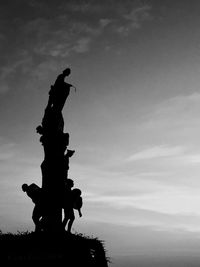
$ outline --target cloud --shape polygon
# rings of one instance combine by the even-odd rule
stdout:
[[[195,153],[193,154],[186,154],[175,157],[174,156],[174,160],[177,164],[177,165],[181,164],[186,166],[189,165],[196,165],[200,163],[200,154]]]
[[[0,80],[4,80],[5,79],[10,75],[17,71],[17,69],[21,69],[23,73],[27,73],[25,72],[29,71],[31,62],[32,59],[26,53],[24,54],[20,54],[21,58],[9,64],[8,65],[1,68],[0,79]]]
[[[134,8],[132,10],[125,14],[123,14],[122,18],[124,19],[124,23],[120,25],[116,28],[117,32],[124,35],[127,35],[134,30],[140,29],[143,23],[152,19],[151,10],[152,9],[149,5],[145,5],[145,6]]]
[[[7,93],[5,92],[9,91],[10,87],[8,86],[9,85],[4,82],[0,82],[0,93]]]
[[[135,131],[138,136],[146,145],[151,144],[159,144],[164,142],[173,146],[183,146],[190,150],[190,154],[199,154],[199,137],[200,127],[199,123],[200,105],[200,93],[196,92],[188,95],[179,95],[175,97],[170,98],[152,107],[152,110],[144,117],[142,122],[140,123]]]
[[[162,191],[155,194],[143,195],[129,195],[119,196],[116,194],[115,196],[96,194],[84,195],[84,204],[85,202],[84,210],[88,215],[88,219],[90,219],[105,222],[115,223],[123,225],[130,225],[134,226],[139,225],[144,225],[153,226],[158,230],[165,229],[183,229],[189,231],[200,231],[199,223],[200,221],[200,214],[198,211],[198,204],[199,198],[198,194],[194,194],[193,192],[185,191],[185,192],[179,189],[174,190],[171,186],[171,190]],[[112,216],[109,215],[112,209]]]
[[[199,119],[200,107],[200,93],[196,92],[189,95],[179,95],[166,100],[156,106],[155,107],[153,111],[149,116],[149,122],[147,122],[147,126],[155,123],[155,126],[158,122],[164,126],[170,124],[174,126],[175,124],[180,126],[186,124],[190,125],[195,123],[196,125],[197,119],[198,117]]]
[[[200,162],[200,154],[194,154],[192,155],[187,155],[184,157],[183,157],[182,161],[183,159],[183,162],[195,164],[199,164]]]
[[[149,20],[153,17],[150,15],[151,7],[148,5],[144,5],[146,6],[139,7],[131,10],[131,12],[123,16],[128,20],[131,21],[133,27],[134,29],[135,25],[138,25],[138,26],[135,27],[137,27],[139,26],[140,23],[146,20]]]
[[[27,48],[31,49],[37,54],[45,56],[60,57],[67,57],[73,53],[85,53],[89,51],[90,46],[99,36],[103,36],[105,29],[108,29],[110,34],[116,33],[116,31],[122,34],[127,34],[133,30],[140,28],[143,22],[151,18],[150,12],[152,7],[146,5],[144,6],[133,8],[133,5],[129,5],[119,2],[118,5],[114,5],[112,0],[104,5],[103,3],[99,4],[92,1],[82,2],[70,1],[67,3],[63,3],[55,7],[54,7],[57,11],[56,14],[50,19],[46,17],[38,17],[27,21],[25,25],[22,25],[23,40],[24,38],[26,40]],[[30,3],[34,6],[39,2],[34,1]],[[52,6],[50,12],[55,13]],[[107,9],[112,10],[112,12],[108,12]]]
[[[183,215],[190,216],[188,215],[200,216],[200,212],[198,207],[200,199],[199,192],[195,190],[188,189],[185,187],[180,187],[166,186],[163,185],[159,191],[150,192],[141,194],[132,194],[124,192],[124,195],[118,195],[117,193],[112,195],[107,195],[98,193],[94,194],[88,194],[84,195],[85,202],[92,203],[101,204],[105,206],[109,206],[115,209],[143,209],[151,211],[165,214],[178,215]]]
[[[0,161],[3,161],[8,160],[14,157],[15,153],[15,151],[13,149],[15,145],[11,143],[12,144],[8,144],[2,145],[0,147]]]
[[[112,22],[112,20],[110,19],[105,18],[101,18],[99,21],[100,26],[103,28],[104,28]]]
[[[0,72],[0,93],[4,93],[8,91],[10,88],[10,83],[17,77],[19,78],[20,73],[22,75],[26,74],[31,70],[32,62],[32,57],[25,52],[24,51],[17,55],[15,59],[11,60],[11,62],[10,62],[5,65],[1,67]]]
[[[96,14],[94,15],[98,14],[104,10],[104,5],[97,2],[91,1],[76,1],[72,0],[74,1],[68,1],[61,4],[59,8],[62,10],[64,10],[67,12],[78,14],[85,14],[89,15]]]
[[[18,43],[17,47],[13,47],[13,53],[6,58],[0,69],[0,93],[5,93],[14,85],[16,89],[20,82],[24,83],[24,75],[29,76],[28,77],[36,75],[41,79],[40,69],[46,78],[51,72],[52,66],[56,65],[58,68],[59,64],[50,64],[50,66],[46,66],[46,73],[43,67],[46,62],[60,62],[70,55],[84,53],[88,52],[91,44],[96,35],[98,35],[102,27],[101,25],[94,27],[87,25],[88,24],[70,20],[67,16],[62,16],[58,15],[51,19],[37,17],[26,21],[21,20],[16,27],[18,27]],[[38,3],[35,0],[33,4]]]
[[[178,166],[181,164],[186,165],[184,164],[190,165],[199,164],[200,162],[200,154],[198,153],[192,153],[187,151],[186,147],[178,146],[172,147],[165,145],[157,145],[159,146],[154,146],[140,151],[133,154],[128,157],[125,161],[129,162],[133,162],[146,160],[150,160],[157,159],[155,160],[162,159],[166,159],[168,160],[168,164],[172,163],[177,165]],[[151,171],[149,175],[150,176],[154,175],[154,171],[151,175]],[[158,172],[157,176],[160,173]]]
[[[105,28],[106,26],[110,26],[109,28],[111,33],[117,32],[124,35],[127,35],[133,30],[141,28],[143,22],[148,21],[152,19],[151,11],[152,7],[150,5],[136,6],[135,1],[131,2],[120,1],[116,2],[111,0],[104,3],[99,4],[92,1],[82,2],[70,2],[60,6],[61,7],[72,13],[80,15],[81,18],[83,14],[91,17],[95,14],[95,18],[102,17],[98,19],[102,28]]]
[[[149,19],[151,8],[147,6],[132,8],[135,3],[125,3],[122,1],[116,2],[111,0],[100,3],[92,1],[60,1],[57,3],[45,1],[29,0],[26,4],[26,12],[21,12],[19,18],[18,13],[11,19],[7,20],[6,24],[8,28],[13,28],[13,24],[15,20],[16,31],[18,35],[17,41],[12,48],[10,58],[14,55],[12,59],[8,62],[6,42],[2,44],[6,51],[5,56],[7,62],[2,68],[0,76],[0,92],[5,92],[9,90],[9,83],[6,79],[10,80],[12,75],[21,68],[25,68],[25,66],[30,66],[34,69],[34,64],[39,64],[44,61],[46,61],[46,57],[50,57],[58,59],[65,59],[72,55],[81,54],[89,52],[93,44],[96,48],[102,44],[107,47],[113,42],[113,38],[108,38],[108,35],[116,34],[116,28],[122,32],[128,32],[137,27],[144,21]],[[0,34],[0,39],[2,37],[12,44],[14,34],[9,31]],[[25,63],[25,57],[22,57],[23,64],[20,60],[21,53],[26,53],[27,59]],[[16,12],[22,11],[20,7],[17,8]],[[28,59],[32,58],[32,63],[28,63]],[[6,12],[8,7],[4,7]],[[106,45],[105,43],[106,36]]]
[[[84,38],[79,39],[76,43],[71,49],[71,51],[74,51],[78,53],[84,53],[88,51],[89,51],[89,46],[91,42],[91,38],[85,37],[86,38],[82,37]]]
[[[38,9],[38,8],[42,9],[40,8],[46,8],[46,4],[44,2],[42,3],[41,1],[33,0],[29,0],[27,1],[30,6]]]
[[[160,145],[162,146],[156,146],[149,148],[143,150],[132,155],[127,158],[127,161],[133,161],[142,160],[153,159],[163,157],[170,157],[180,155],[182,154],[184,150],[183,148],[178,146],[176,147],[171,147],[164,145]]]
[[[60,70],[65,66],[66,68],[66,64],[61,61],[58,62],[58,61],[54,59],[51,59],[44,61],[37,65],[31,72],[31,77],[40,81],[46,81],[53,75]]]
[[[112,34],[116,34],[116,28],[122,27],[127,27],[129,33],[137,23],[137,27],[144,21],[149,19],[151,8],[147,6],[133,8],[133,4],[128,4],[120,1],[116,4],[113,0],[103,3],[99,3],[92,1],[69,1],[67,2],[61,1],[57,4],[46,1],[29,0],[26,4],[26,14],[22,11],[19,19],[17,12],[12,19],[5,19],[7,27],[11,30],[14,22],[18,38],[12,47],[14,34],[10,31],[2,32],[0,38],[4,40],[1,45],[5,52],[1,54],[3,58],[0,73],[0,93],[6,93],[13,85],[17,88],[23,86],[25,73],[28,79],[40,69],[43,63],[49,61],[58,60],[62,61],[74,55],[88,53],[95,44],[95,49],[102,45],[108,48],[113,42]],[[11,46],[9,50],[6,46],[7,42]],[[15,12],[21,11],[19,6]]]
[[[5,138],[1,137],[0,138],[0,161],[3,161],[11,159],[13,156],[14,158],[15,152],[15,145],[16,147],[15,143],[7,141]]]
[[[28,22],[22,30],[25,34],[25,38],[31,35],[30,39],[33,39],[32,44],[28,45],[28,47],[34,53],[41,56],[49,56],[57,58],[65,58],[74,53],[85,53],[89,51],[90,45],[95,38],[102,32],[103,26],[101,25],[94,26],[90,25],[86,22],[82,22],[70,20],[67,16],[57,16],[54,20],[44,19],[38,18]]]

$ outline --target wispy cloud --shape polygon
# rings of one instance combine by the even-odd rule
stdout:
[[[3,161],[8,160],[14,157],[15,153],[14,149],[13,151],[14,145],[15,144],[4,144],[6,145],[1,145],[0,148],[0,161]]]
[[[0,161],[3,161],[11,159],[13,156],[14,158],[15,152],[15,147],[16,147],[15,143],[11,142],[8,142],[5,138],[1,137],[0,138]]]
[[[118,26],[117,30],[120,34],[127,35],[134,30],[140,29],[145,21],[148,21],[152,19],[153,18],[151,14],[151,6],[147,5],[145,5],[141,7],[134,8],[130,11],[127,13],[123,15],[124,22],[122,25]]]
[[[196,151],[189,151],[189,148],[178,146],[172,147],[164,145],[157,146],[151,147],[140,151],[135,153],[131,155],[127,158],[126,159],[127,162],[133,162],[147,160],[152,160],[154,159],[159,160],[163,159],[168,160],[167,163],[169,165],[173,164],[174,165],[180,166],[180,164],[185,165],[192,165],[199,164],[200,162],[200,154],[195,152]],[[151,172],[150,174],[149,172],[149,176],[152,176]]]
[[[77,14],[90,14],[90,15],[94,14],[96,15],[100,13],[105,10],[105,7],[101,3],[96,1],[97,2],[92,1],[88,0],[90,1],[64,1],[59,7],[60,9],[73,14],[74,12],[77,16]],[[109,0],[108,2],[110,2]]]
[[[126,19],[131,21],[132,23],[133,21],[133,27],[135,27],[135,23],[138,24],[136,23],[151,19],[153,17],[150,15],[151,7],[152,6],[146,5],[145,6],[139,7],[131,10],[131,12],[123,16],[126,18]]]
[[[88,51],[90,46],[91,40],[91,38],[87,37],[83,38],[85,37],[82,38],[78,40],[77,41],[75,45],[71,48],[71,51],[74,51],[78,53],[84,53]]]
[[[33,79],[37,79],[39,81],[45,81],[47,80],[59,70],[60,70],[65,66],[66,68],[66,62],[65,64],[62,60],[58,61],[55,59],[48,59],[35,66],[34,68],[31,72],[31,76]]]
[[[69,20],[68,16],[59,16],[53,20],[46,19],[42,19],[38,18],[28,22],[26,26],[24,26],[25,38],[31,34],[31,38],[33,39],[33,43],[29,45],[29,49],[31,48],[33,52],[41,56],[49,56],[59,58],[59,57],[63,58],[67,57],[73,53],[84,53],[89,51],[90,43],[100,34],[103,27],[102,25],[94,26],[84,22]]]
[[[55,57],[66,57],[73,53],[83,53],[89,51],[89,45],[101,35],[103,39],[104,30],[108,28],[110,35],[117,32],[126,35],[135,29],[138,29],[142,26],[143,22],[151,19],[151,7],[147,5],[136,7],[132,5],[128,5],[119,2],[116,6],[111,2],[104,5],[88,1],[87,3],[83,2],[75,2],[62,3],[58,8],[59,14],[53,17],[53,19],[45,18],[36,18],[29,21],[24,25],[23,25],[21,30],[24,34],[23,38],[27,39],[27,43],[35,52],[41,55],[49,55]],[[111,9],[113,12],[107,12],[107,8]],[[91,14],[95,15],[88,19]],[[33,2],[34,6],[38,1]]]
[[[104,28],[112,22],[112,20],[107,18],[101,18],[99,21],[100,26],[103,28]]]
[[[200,93],[196,92],[188,95],[179,95],[164,101],[154,107],[154,110],[148,115],[149,117],[145,123],[146,127],[154,127],[156,131],[163,127],[165,131],[167,127],[176,131],[178,126],[180,131],[185,132],[185,130],[189,130],[195,126],[198,126],[198,123],[200,111]],[[168,135],[168,130],[167,133]]]
[[[191,165],[195,165],[200,163],[200,154],[195,153],[193,154],[183,154],[185,155],[175,157],[174,159],[177,163],[178,164]]]
[[[13,77],[15,77],[15,75],[19,76],[19,72],[23,75],[29,72],[31,68],[32,64],[32,57],[25,52],[23,52],[19,54],[19,55],[16,59],[10,62],[3,66],[2,67],[0,70],[0,93],[4,93],[6,92],[10,89],[10,85],[9,84],[13,81]]]
[[[168,149],[172,148],[172,153],[175,157],[176,152],[181,153],[185,156],[188,155],[195,155],[199,154],[199,136],[200,128],[199,124],[200,104],[200,94],[196,92],[188,95],[179,95],[175,97],[170,98],[154,106],[150,112],[146,116],[141,123],[140,123],[135,131],[139,138],[144,140],[144,145],[151,148],[152,142],[158,146],[164,142],[168,145],[165,147],[154,148],[153,151],[146,151],[149,153],[156,154],[160,153],[165,155],[163,149],[167,149],[165,153],[171,153]],[[184,147],[186,151],[174,151],[173,148],[174,147],[179,150],[180,147]]]
[[[151,159],[163,157],[168,157],[180,155],[182,154],[184,150],[183,147],[178,146],[176,147],[171,147],[166,145],[162,145],[160,146],[156,146],[145,149],[136,153],[135,153],[127,158],[127,161],[133,161]]]
[[[125,2],[122,1],[116,2],[112,0],[102,3],[91,1],[60,1],[57,5],[53,2],[43,2],[35,0],[31,0],[26,2],[27,16],[22,12],[11,19],[6,22],[9,25],[15,21],[15,25],[18,36],[16,45],[12,46],[12,50],[8,57],[8,50],[6,46],[6,42],[1,43],[5,50],[5,60],[0,70],[0,92],[7,92],[11,86],[12,80],[16,81],[20,79],[21,74],[34,72],[34,69],[43,62],[47,62],[47,57],[57,60],[65,60],[70,57],[89,52],[91,48],[97,49],[103,46],[105,50],[109,47],[113,47],[113,40],[112,36],[117,34],[117,38],[122,35],[127,35],[135,29],[139,29],[143,23],[151,18],[151,7],[148,5],[139,6],[129,1]],[[0,37],[6,38],[7,42],[12,43],[14,34],[1,32]],[[33,15],[38,8],[40,11],[37,16]],[[18,6],[17,13],[21,10]]]
[[[125,225],[143,225],[154,226],[158,230],[162,230],[166,231],[167,229],[171,231],[179,229],[190,231],[200,231],[199,223],[200,221],[200,215],[198,209],[199,196],[190,192],[183,191],[179,189],[174,191],[172,187],[170,190],[162,191],[154,194],[139,196],[135,195],[113,196],[90,195],[85,197],[85,208],[87,213],[89,209],[95,216],[92,218],[89,214],[89,218],[95,219],[99,221]],[[110,211],[112,208],[112,216],[110,216]]]
[[[173,186],[166,186],[168,187],[162,186],[164,187],[160,187],[160,191],[150,193],[142,194],[128,194],[124,193],[124,195],[113,195],[91,194],[85,194],[85,202],[99,203],[103,203],[104,205],[108,205],[112,206],[116,208],[135,208],[144,209],[152,211],[159,212],[167,214],[188,214],[200,215],[200,212],[198,208],[200,199],[199,192],[193,190],[189,190],[184,187],[179,187],[173,188]]]

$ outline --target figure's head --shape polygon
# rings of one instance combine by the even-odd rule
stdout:
[[[38,127],[37,125],[36,132],[39,133],[41,135],[42,135],[44,131],[42,126],[40,124]]]
[[[75,150],[67,150],[67,154],[69,158],[70,157],[74,155],[73,154],[75,153]]]
[[[74,181],[72,179],[68,178],[69,179],[66,179],[65,183],[68,187],[72,188],[74,185]]]
[[[76,188],[74,188],[73,191],[76,196],[81,196],[82,193],[80,189]]]
[[[67,68],[64,70],[63,71],[64,76],[69,76],[71,72],[71,69],[69,68]]]
[[[22,186],[22,189],[25,193],[27,191],[28,187],[28,185],[24,183]]]

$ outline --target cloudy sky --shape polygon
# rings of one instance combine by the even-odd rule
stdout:
[[[34,182],[41,186],[41,176],[40,165],[43,159],[43,151],[35,128],[40,124],[48,98],[48,91],[59,73],[66,67],[71,67],[72,71],[69,81],[77,87],[77,92],[71,91],[63,112],[66,131],[70,133],[70,148],[77,151],[70,162],[70,176],[75,182],[75,186],[82,189],[84,198],[83,217],[74,223],[74,231],[96,236],[104,240],[108,254],[113,260],[111,267],[138,266],[149,266],[149,257],[153,267],[158,260],[166,262],[168,256],[178,267],[177,258],[181,266],[188,261],[198,265],[200,244],[200,77],[200,2],[196,0],[187,1],[181,0],[101,0],[75,0],[71,1],[59,0],[0,0],[0,172],[0,227],[5,233],[35,229],[31,220],[33,204],[21,190],[21,184]]]

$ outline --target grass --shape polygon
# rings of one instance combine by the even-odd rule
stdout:
[[[95,267],[108,267],[108,259],[105,252],[103,241],[101,241],[96,238],[85,236],[81,234],[70,234],[66,232],[58,235],[52,234],[51,235],[43,232],[39,233],[31,232],[18,232],[18,234],[4,233],[0,232],[0,251],[1,257],[0,262],[4,262],[1,266],[14,266],[17,264],[20,266],[33,266],[37,267],[38,263],[44,266],[59,266],[74,267],[78,266]]]

